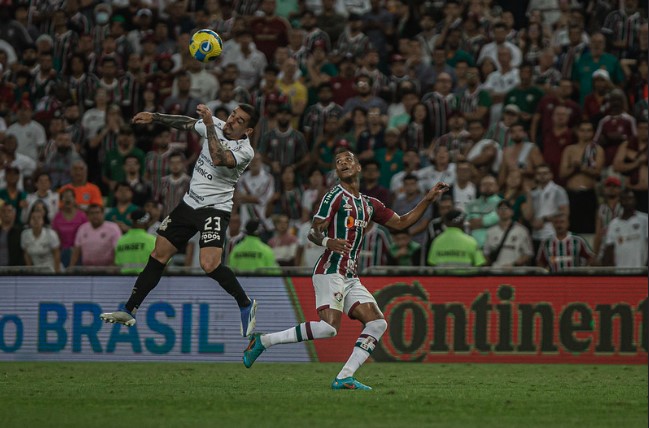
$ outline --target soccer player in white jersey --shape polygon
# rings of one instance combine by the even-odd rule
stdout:
[[[200,119],[183,116],[146,112],[141,112],[134,116],[133,123],[138,124],[158,123],[182,130],[193,130],[202,137],[202,149],[194,169],[188,191],[181,202],[160,224],[154,249],[145,268],[136,280],[131,296],[125,306],[116,312],[100,314],[100,318],[106,322],[119,323],[129,326],[134,325],[136,312],[148,293],[156,287],[169,260],[179,249],[184,247],[194,234],[200,233],[200,265],[209,277],[217,281],[225,291],[234,297],[241,311],[241,327],[243,337],[250,335],[255,325],[256,301],[249,298],[241,286],[232,270],[221,263],[224,239],[233,204],[233,192],[239,178],[247,167],[254,155],[249,139],[258,120],[258,114],[251,105],[240,104],[225,121],[218,120],[207,107],[201,104],[196,108]]]
[[[332,188],[323,198],[313,220],[309,238],[313,243],[326,248],[315,267],[313,277],[319,321],[306,322],[284,331],[267,334],[256,333],[251,336],[248,348],[244,351],[243,362],[246,367],[250,367],[263,351],[273,345],[328,338],[336,335],[339,329],[343,312],[353,319],[359,320],[364,326],[349,359],[331,385],[332,389],[346,389],[367,390],[371,388],[354,379],[354,374],[370,355],[387,328],[387,324],[373,296],[361,283],[357,275],[357,259],[365,230],[371,221],[398,230],[404,230],[416,223],[423,215],[433,201],[448,189],[448,185],[441,182],[436,184],[415,208],[400,217],[377,199],[361,194],[359,181],[361,166],[356,156],[349,151],[342,151],[335,156],[335,167],[340,183]]]

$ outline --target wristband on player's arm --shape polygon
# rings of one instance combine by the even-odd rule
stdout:
[[[326,237],[324,237],[322,241],[321,246],[327,248],[327,242],[328,242],[330,238]]]

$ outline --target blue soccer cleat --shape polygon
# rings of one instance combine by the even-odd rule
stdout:
[[[330,387],[335,390],[372,390],[372,388],[358,381],[353,377],[349,377],[341,379],[335,378]]]
[[[250,305],[246,307],[240,308],[241,314],[241,333],[243,337],[247,337],[251,335],[256,325],[256,316],[257,302],[253,299]]]
[[[244,352],[243,358],[243,362],[246,368],[250,368],[256,360],[266,348],[263,346],[260,333],[255,333],[250,337],[250,341],[248,346]]]

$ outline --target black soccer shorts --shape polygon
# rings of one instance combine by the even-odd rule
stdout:
[[[229,223],[230,216],[230,212],[223,211],[208,207],[195,209],[181,201],[178,205],[161,223],[158,229],[158,235],[162,236],[168,240],[178,249],[183,249],[196,232],[200,232],[199,247],[215,247],[222,248],[225,237],[225,233]]]

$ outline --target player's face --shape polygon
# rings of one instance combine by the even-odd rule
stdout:
[[[361,170],[361,166],[356,158],[350,151],[339,152],[336,156],[335,165],[337,174],[341,181],[348,181],[357,177]]]
[[[237,107],[229,116],[223,128],[223,133],[225,137],[231,140],[236,140],[241,139],[244,135],[249,135],[253,130],[247,126],[251,117],[244,111]]]

